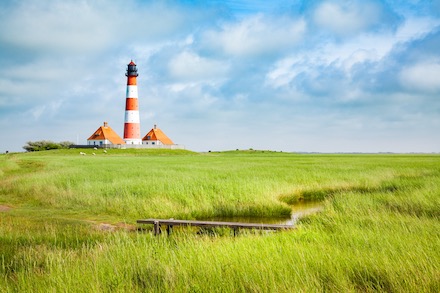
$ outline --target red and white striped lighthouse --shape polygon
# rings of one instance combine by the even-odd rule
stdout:
[[[126,74],[127,78],[126,103],[125,111],[124,130],[124,134],[123,139],[126,144],[142,144],[140,132],[140,124],[139,111],[138,98],[137,77],[138,75],[136,65],[132,60],[128,65]]]

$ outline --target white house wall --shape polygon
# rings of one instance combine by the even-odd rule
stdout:
[[[141,144],[146,145],[163,145],[163,143],[161,141],[157,140],[150,140],[146,141],[146,140],[141,142],[143,143]]]
[[[97,145],[95,146],[106,145],[110,144],[112,143],[108,140],[88,140],[88,145]]]

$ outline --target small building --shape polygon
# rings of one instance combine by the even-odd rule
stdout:
[[[160,146],[165,145],[174,145],[173,141],[165,135],[166,134],[155,125],[154,126],[142,139],[142,145]]]
[[[87,144],[90,145],[102,146],[115,145],[121,145],[125,144],[124,140],[110,127],[109,127],[107,122],[104,122],[103,126],[100,126],[87,140]]]

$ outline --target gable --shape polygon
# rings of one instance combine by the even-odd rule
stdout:
[[[161,130],[157,128],[152,128],[142,139],[142,141],[160,141],[162,144],[167,145],[172,145],[174,144],[172,140],[166,136],[164,132]]]
[[[100,126],[87,140],[107,140],[111,142],[113,144],[125,144],[124,140],[110,127],[105,123],[104,122],[104,126]]]

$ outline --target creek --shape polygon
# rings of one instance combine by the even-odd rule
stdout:
[[[264,218],[258,217],[216,217],[201,219],[199,220],[213,221],[230,222],[253,223],[278,224],[295,225],[299,219],[310,214],[316,213],[322,210],[324,205],[323,201],[300,201],[292,206],[292,211],[290,217],[262,217]]]

